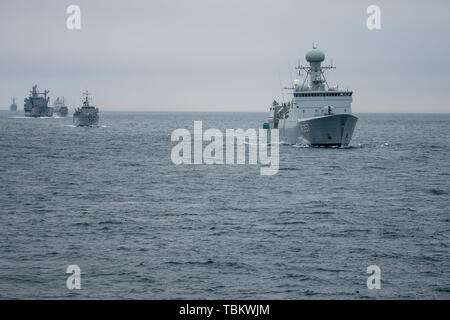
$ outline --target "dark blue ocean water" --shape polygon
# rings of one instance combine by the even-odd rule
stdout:
[[[350,149],[335,149],[280,146],[280,172],[274,176],[261,176],[256,165],[172,165],[170,134],[176,128],[192,129],[194,120],[203,120],[203,128],[260,128],[266,117],[266,113],[102,113],[100,128],[74,128],[70,119],[31,119],[0,111],[0,298],[181,298],[292,299],[427,298],[450,299],[450,201],[450,115],[389,115],[361,114]],[[81,290],[66,289],[66,267],[75,263],[81,267]],[[368,290],[366,269],[370,264],[381,267],[381,290]]]

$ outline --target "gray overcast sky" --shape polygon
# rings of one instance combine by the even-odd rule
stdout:
[[[23,109],[23,99],[33,84],[49,89],[51,98],[64,95],[71,108],[79,104],[81,92],[86,88],[93,92],[94,104],[104,110],[205,111],[266,111],[273,98],[281,98],[281,86],[288,86],[295,77],[294,67],[299,58],[304,63],[304,56],[314,42],[326,53],[326,63],[331,58],[337,68],[327,74],[329,83],[354,90],[353,111],[358,112],[449,112],[450,72],[450,1],[403,1],[355,0],[351,1],[253,0],[130,0],[126,1],[100,0],[0,0],[0,105],[7,106],[12,95],[18,97],[19,109]],[[381,7],[381,31],[369,31],[366,27],[366,8],[374,3]],[[71,3],[81,6],[81,30],[71,31],[66,28],[66,9]]]

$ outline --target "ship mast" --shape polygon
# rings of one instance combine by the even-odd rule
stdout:
[[[83,94],[85,97],[84,103],[83,104],[88,107],[89,105],[89,93],[87,89],[84,93],[83,91]]]
[[[331,64],[328,66],[321,66],[321,63],[325,60],[325,56],[323,52],[317,49],[317,46],[313,45],[313,49],[307,53],[305,59],[309,62],[309,66],[304,66],[300,64],[294,69],[299,70],[299,77],[301,74],[301,70],[305,71],[306,75],[302,84],[302,88],[309,77],[310,83],[310,87],[312,91],[320,91],[325,90],[324,83],[328,89],[330,88],[328,84],[324,75],[324,70],[335,69],[335,67]]]

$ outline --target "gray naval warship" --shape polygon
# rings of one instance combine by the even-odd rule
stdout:
[[[73,115],[73,121],[74,125],[79,126],[94,126],[98,125],[99,119],[99,109],[93,106],[89,106],[89,92],[87,91],[82,94],[84,94],[84,98],[82,107],[76,109]]]
[[[16,112],[17,110],[17,106],[15,102],[15,98],[12,98],[12,104],[10,106],[9,110],[13,112]]]
[[[60,117],[66,117],[68,114],[68,108],[65,104],[64,102],[64,98],[60,99],[60,97],[57,97],[53,104],[54,113]]]
[[[268,129],[275,128],[279,129],[280,141],[287,144],[299,144],[304,143],[314,146],[347,146],[351,139],[358,119],[351,113],[352,91],[339,90],[338,86],[333,88],[329,87],[324,76],[324,70],[334,69],[333,65],[327,66],[320,66],[325,59],[325,54],[313,45],[313,49],[307,53],[305,57],[310,66],[296,66],[300,76],[302,71],[307,72],[302,83],[298,79],[294,80],[293,88],[285,88],[292,90],[293,97],[291,101],[280,104],[274,100],[270,108],[270,115],[268,121],[263,127]]]
[[[48,108],[49,98],[47,95],[50,91],[46,90],[42,93],[38,92],[36,84],[30,92],[30,96],[24,99],[24,110],[25,116],[36,117],[51,117],[53,114],[53,108],[49,107]]]

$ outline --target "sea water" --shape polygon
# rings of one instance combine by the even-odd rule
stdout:
[[[213,113],[101,112],[100,126],[93,128],[73,127],[72,117],[35,119],[4,111],[0,113],[0,298],[87,298],[210,299],[323,299],[450,298],[450,201],[450,115],[361,114],[349,148],[316,148],[280,145],[280,170],[275,176],[261,176],[257,165],[174,165],[169,157],[175,143],[170,141],[172,131],[178,128],[192,129],[195,120],[203,120],[203,128],[234,129],[261,128],[266,119],[266,113]],[[66,286],[68,265],[77,265],[81,270],[81,290],[69,290]],[[366,269],[372,264],[381,269],[381,289],[368,290]]]

